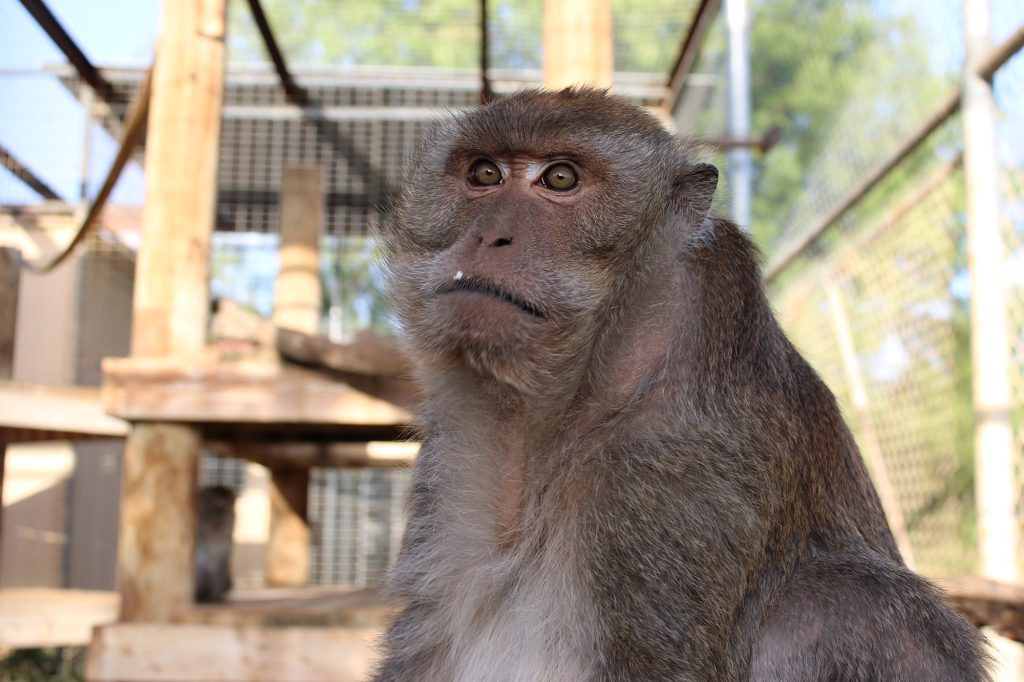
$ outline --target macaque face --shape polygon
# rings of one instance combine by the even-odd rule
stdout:
[[[463,364],[526,393],[559,373],[561,365],[580,353],[593,337],[595,324],[614,293],[617,273],[632,259],[662,213],[671,187],[664,133],[655,123],[644,137],[631,140],[586,119],[570,122],[540,108],[524,117],[507,120],[499,105],[475,112],[457,130],[440,129],[437,146],[426,150],[417,164],[397,210],[384,235],[399,313],[415,350],[431,365]]]

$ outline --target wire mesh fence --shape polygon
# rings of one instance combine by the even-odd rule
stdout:
[[[869,466],[897,535],[905,534],[915,566],[929,575],[956,575],[979,570],[974,459],[975,404],[972,393],[971,352],[971,283],[966,226],[966,180],[958,159],[963,146],[963,121],[956,115],[933,132],[824,232],[823,236],[774,278],[770,293],[785,329],[835,392]],[[754,231],[770,261],[795,237],[822,224],[824,219],[950,95],[962,68],[963,50],[960,2],[939,2],[910,6],[914,11],[902,16],[890,9],[870,8],[904,36],[901,52],[926,76],[860,81],[840,95],[825,97],[831,110],[826,117],[809,116],[810,107],[800,113],[823,145],[799,169],[804,181],[786,196],[786,222],[777,228],[763,226],[755,208]],[[1004,277],[1018,482],[1024,455],[1024,204],[1020,122],[1024,113],[1024,63],[1018,53],[994,77],[1002,219],[999,228],[1004,240]],[[994,2],[994,39],[1006,38],[1024,19],[1018,3]],[[756,192],[769,199],[786,150],[785,143],[779,160],[762,159]],[[889,37],[865,48],[888,73],[897,74],[877,50],[888,44]]]

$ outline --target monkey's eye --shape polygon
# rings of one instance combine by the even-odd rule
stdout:
[[[575,169],[564,163],[560,163],[550,166],[544,173],[542,177],[542,184],[548,188],[560,191],[565,191],[574,188],[578,181]]]
[[[499,184],[502,180],[501,170],[493,162],[483,159],[473,163],[469,171],[469,179],[472,184],[480,186],[491,186]]]

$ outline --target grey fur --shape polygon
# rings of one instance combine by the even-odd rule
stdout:
[[[393,297],[426,394],[419,427],[425,443],[414,474],[405,542],[389,588],[404,607],[386,636],[378,681],[396,682],[776,680],[987,680],[980,636],[933,587],[903,566],[866,471],[832,395],[780,331],[763,293],[754,247],[735,225],[707,216],[718,173],[642,110],[597,90],[568,90],[557,93],[525,92],[438,125],[413,166],[395,211],[382,233]],[[570,159],[580,170],[580,188],[565,196],[530,184],[531,160]],[[490,158],[510,169],[508,184],[486,190],[466,184],[467,170],[476,158]]]
[[[222,602],[231,587],[230,558],[235,517],[234,511],[235,493],[228,486],[206,486],[199,491],[197,506],[197,530],[195,563],[196,567],[195,600],[199,603],[211,603]]]

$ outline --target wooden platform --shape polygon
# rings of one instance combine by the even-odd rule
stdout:
[[[392,440],[404,430],[410,421],[409,412],[384,399],[315,371],[271,361],[209,362],[203,360],[106,358],[103,363],[104,377],[101,402],[109,413],[127,421],[171,422],[197,425],[209,440],[240,438],[256,441],[263,439],[294,442]]]
[[[117,623],[97,628],[87,655],[86,674],[89,681],[177,682],[181,680],[203,680],[209,682],[359,682],[368,679],[377,656],[375,646],[391,613],[374,590],[353,591],[334,588],[308,588],[300,589],[267,589],[232,593],[228,604],[198,605],[181,614],[173,623]]]
[[[206,682],[363,682],[370,678],[376,659],[375,644],[380,636],[380,631],[327,627],[275,627],[239,625],[120,623],[97,628],[86,658],[86,678],[92,682],[181,682],[185,680],[202,680]]]
[[[31,588],[13,588],[0,590],[0,647],[19,648],[61,646],[84,646],[90,642],[94,626],[111,623],[116,620],[119,606],[119,596],[113,592],[61,589]]]
[[[0,442],[12,443],[51,440],[79,440],[91,438],[120,438],[126,435],[129,427],[125,421],[107,414],[101,403],[99,390],[79,387],[61,387],[5,382],[0,382]]]

